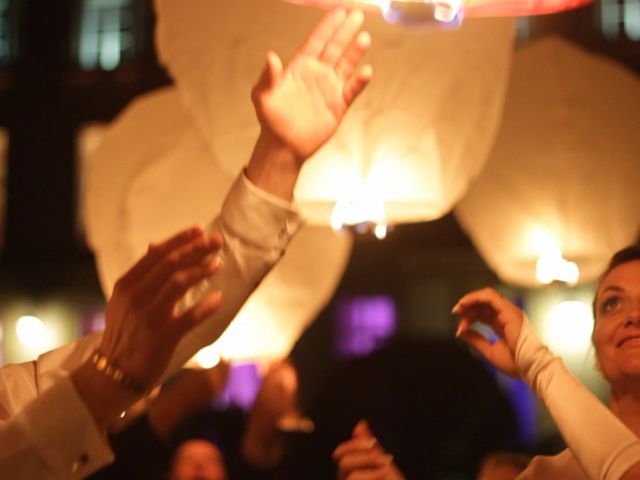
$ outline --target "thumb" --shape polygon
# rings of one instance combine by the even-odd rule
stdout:
[[[352,435],[354,437],[372,437],[374,436],[366,420],[363,419],[358,422],[354,428]]]
[[[266,57],[266,64],[260,79],[259,82],[259,86],[263,89],[268,90],[274,87],[279,81],[282,75],[283,69],[282,61],[277,53],[272,51],[268,51]]]
[[[470,330],[464,330],[459,333],[457,337],[464,341],[474,349],[486,358],[489,359],[491,355],[492,343],[490,342],[483,336],[477,332],[469,329]]]

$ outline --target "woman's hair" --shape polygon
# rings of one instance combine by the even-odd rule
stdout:
[[[607,267],[600,276],[597,282],[596,293],[593,300],[592,305],[594,320],[596,317],[596,311],[597,291],[601,283],[610,272],[619,266],[626,263],[637,260],[640,260],[640,244],[635,244],[624,248],[615,253],[611,258]]]

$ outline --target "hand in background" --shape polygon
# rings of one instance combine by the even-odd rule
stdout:
[[[393,457],[385,452],[375,438],[366,421],[362,420],[354,427],[352,438],[338,445],[333,454],[333,458],[337,465],[338,475],[338,480],[405,480],[404,476],[393,462]]]
[[[245,460],[257,468],[268,469],[275,467],[280,461],[284,453],[284,440],[281,435],[280,428],[283,421],[294,421],[302,418],[297,409],[298,377],[294,367],[287,359],[272,364],[264,378],[251,411],[242,442],[242,450]]]
[[[507,375],[518,377],[515,361],[515,355],[519,333],[523,322],[527,321],[523,311],[518,307],[503,297],[495,290],[488,288],[472,292],[461,298],[452,311],[460,319],[457,332],[457,336],[466,342],[481,354],[493,365]],[[492,328],[499,338],[496,342],[492,343],[479,333],[469,329],[474,322],[480,322]]]

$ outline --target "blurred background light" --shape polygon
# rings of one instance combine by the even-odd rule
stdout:
[[[569,354],[588,350],[591,344],[591,337],[593,329],[593,318],[590,306],[584,302],[578,301],[565,301],[552,307],[549,311],[544,321],[543,328],[543,338],[553,351],[559,354],[567,353]]]
[[[43,322],[40,318],[30,315],[24,315],[19,318],[16,323],[16,333],[22,345],[33,352],[39,354],[44,352],[51,348],[55,342],[55,335]]]
[[[194,361],[202,368],[210,368],[218,364],[221,359],[219,351],[214,345],[210,345],[205,347],[198,351],[194,357]]]

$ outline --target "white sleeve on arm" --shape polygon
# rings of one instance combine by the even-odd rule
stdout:
[[[72,479],[84,477],[112,460],[112,454],[106,440],[98,431],[89,412],[67,375],[87,359],[100,342],[101,333],[96,333],[43,355],[35,362],[10,366],[0,369],[0,478],[23,479]],[[201,348],[217,339],[261,280],[282,255],[289,242],[301,224],[300,216],[289,204],[256,187],[242,174],[234,184],[223,206],[221,214],[212,224],[212,229],[221,231],[224,238],[222,256],[224,267],[221,272],[189,293],[183,308],[193,305],[202,295],[211,289],[220,289],[223,293],[223,303],[218,312],[194,329],[180,342],[167,373],[172,373]]]
[[[223,270],[188,293],[183,309],[192,305],[206,293],[214,288],[224,293],[221,307],[214,315],[188,333],[178,347],[167,372],[172,372],[177,369],[200,349],[216,340],[224,331],[249,296],[273,266],[282,256],[288,244],[303,223],[299,214],[290,204],[255,187],[243,174],[234,183],[223,205],[221,213],[211,225],[211,230],[216,230],[222,233],[224,240],[221,256],[223,263]]]
[[[640,462],[640,442],[633,432],[629,429],[576,378],[567,369],[560,358],[553,355],[540,341],[525,317],[522,325],[516,350],[516,363],[522,377],[545,404],[569,448],[590,479],[617,480],[633,465]]]
[[[71,381],[66,373],[60,371],[47,374],[56,378],[50,378],[51,386],[24,405],[11,419],[0,419],[0,478],[20,480],[35,479],[80,479],[113,460],[112,452],[105,437],[97,428],[89,411],[79,397]],[[14,397],[18,399],[23,394],[29,394],[29,378],[24,376],[23,365],[4,367],[0,381],[4,389],[8,385],[18,388]]]

